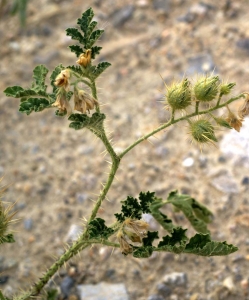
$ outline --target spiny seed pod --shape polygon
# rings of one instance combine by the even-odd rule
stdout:
[[[220,93],[221,97],[223,95],[227,95],[231,92],[232,88],[237,84],[235,83],[230,83],[228,84],[222,84],[220,87]]]
[[[205,77],[201,77],[196,83],[194,87],[194,91],[196,99],[203,102],[209,102],[216,98],[217,93],[218,95],[219,83],[219,78],[218,76],[214,76],[210,77],[204,76]]]
[[[201,119],[190,123],[190,132],[194,140],[200,143],[217,142],[217,138],[215,136],[214,132],[214,128],[212,124],[208,121],[204,119]]]
[[[187,78],[180,83],[174,84],[167,89],[167,93],[166,97],[168,105],[174,110],[179,110],[184,109],[191,104],[191,96],[190,83]]]

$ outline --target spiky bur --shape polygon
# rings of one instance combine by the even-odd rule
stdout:
[[[182,82],[173,84],[169,87],[167,88],[166,99],[167,104],[171,107],[172,110],[182,110],[189,106],[191,103],[191,94],[190,83],[187,78],[182,81]]]
[[[197,100],[201,102],[209,102],[213,100],[214,100],[217,95],[218,94],[220,81],[218,76],[202,76],[202,77],[198,79],[194,87],[194,93]]]
[[[220,85],[220,96],[226,95],[230,94],[231,91],[236,84],[234,83],[224,83]]]
[[[6,209],[2,201],[2,197],[5,190],[4,188],[0,188],[0,244],[5,243],[10,243],[14,242],[13,233],[12,235],[9,231],[10,224],[14,222],[15,221],[13,218],[16,213],[17,212],[12,212],[12,210],[15,204],[9,205]],[[1,178],[0,180],[1,182]]]
[[[213,125],[208,120],[204,119],[198,119],[200,120],[192,121],[190,123],[190,133],[194,141],[195,141],[202,144],[205,143],[213,142],[217,142],[217,138],[216,138]]]

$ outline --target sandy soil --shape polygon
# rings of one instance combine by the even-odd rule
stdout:
[[[75,131],[69,128],[67,119],[55,117],[52,109],[27,116],[18,112],[18,101],[5,96],[2,91],[8,86],[17,85],[28,86],[31,81],[32,71],[35,65],[42,63],[51,70],[60,63],[72,66],[77,58],[66,48],[72,43],[65,33],[66,28],[75,26],[77,17],[90,6],[94,8],[100,27],[105,29],[105,34],[99,43],[103,48],[100,58],[113,64],[98,81],[99,100],[107,117],[106,126],[112,136],[115,147],[119,152],[136,139],[165,121],[168,115],[163,102],[164,84],[160,76],[168,83],[182,78],[184,73],[193,76],[202,69],[217,72],[223,79],[237,82],[234,94],[248,90],[249,52],[244,39],[249,35],[249,1],[221,1],[206,0],[203,6],[197,1],[171,1],[170,6],[162,11],[152,6],[161,1],[54,1],[30,1],[26,29],[20,29],[17,17],[10,17],[5,13],[1,16],[0,27],[1,46],[0,51],[0,119],[1,142],[0,147],[0,176],[4,176],[4,183],[10,185],[5,197],[6,201],[17,202],[18,217],[20,221],[14,226],[16,244],[1,246],[0,261],[4,276],[8,276],[8,281],[0,286],[8,296],[27,287],[63,252],[72,225],[81,226],[91,211],[92,203],[106,178],[109,165],[102,153],[104,146],[87,131]],[[249,172],[245,161],[236,161],[223,155],[217,147],[207,147],[200,153],[199,148],[190,144],[185,124],[180,124],[141,144],[127,155],[122,162],[120,170],[99,215],[107,219],[109,224],[114,220],[113,213],[119,212],[120,201],[128,195],[137,196],[140,191],[154,191],[161,197],[166,197],[170,190],[175,189],[191,195],[209,207],[214,212],[214,222],[209,226],[214,239],[226,240],[239,246],[239,251],[227,257],[207,258],[184,255],[161,254],[146,260],[136,260],[131,257],[125,257],[117,250],[95,247],[84,252],[56,276],[55,281],[58,286],[72,264],[78,269],[77,283],[120,282],[125,284],[131,300],[145,300],[155,292],[156,286],[165,274],[176,271],[187,273],[188,286],[174,288],[170,299],[248,299],[248,256],[249,246],[248,228],[249,224],[248,185],[241,184]],[[232,179],[238,189],[230,194],[216,188],[212,182],[220,173]],[[124,8],[133,3],[133,13],[127,21],[121,24],[116,10]],[[188,168],[183,165],[183,160],[191,156],[195,163]],[[224,288],[224,280],[232,276],[233,288]],[[219,131],[218,136],[221,141],[227,131]],[[176,219],[188,226],[177,214]],[[196,67],[195,61],[205,59]]]

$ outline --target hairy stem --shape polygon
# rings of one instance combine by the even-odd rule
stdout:
[[[199,115],[207,114],[208,113],[216,110],[226,106],[231,103],[243,97],[244,97],[244,93],[242,94],[241,94],[236,97],[232,98],[221,104],[218,104],[218,102],[215,106],[205,110],[194,112],[185,116],[175,119],[171,118],[168,122],[162,125],[156,129],[145,135],[129,146],[118,156],[121,158],[125,155],[132,149],[137,145],[155,134],[172,125],[173,124],[177,123],[184,120],[187,120],[192,117]]]

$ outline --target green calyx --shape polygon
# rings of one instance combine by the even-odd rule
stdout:
[[[167,93],[167,102],[170,107],[174,110],[179,110],[184,109],[191,104],[191,96],[190,83],[187,78],[180,83],[174,84],[168,88]]]
[[[231,92],[232,88],[237,84],[233,83],[230,83],[228,84],[222,84],[220,87],[220,95],[227,95]]]
[[[210,77],[204,76],[206,77],[201,77],[197,82],[194,87],[194,93],[197,100],[204,102],[208,102],[213,100],[217,96],[219,88],[219,78],[218,76],[214,76]]]
[[[217,142],[217,139],[214,132],[214,128],[212,124],[208,121],[204,119],[201,119],[190,123],[190,132],[194,140],[198,142],[199,143],[216,142]]]

